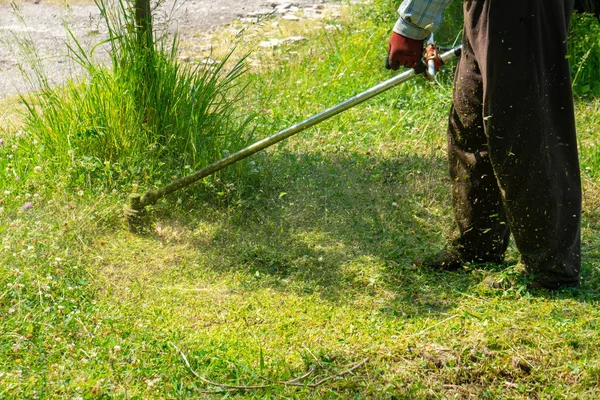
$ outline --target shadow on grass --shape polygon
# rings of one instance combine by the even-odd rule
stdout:
[[[238,188],[229,184],[230,193],[203,199],[202,206],[172,211],[162,210],[157,217],[172,219],[193,233],[200,220],[213,226],[209,239],[193,243],[201,256],[210,258],[211,272],[242,273],[254,277],[247,285],[248,290],[266,286],[280,290],[308,294],[316,293],[331,301],[347,301],[384,291],[388,300],[381,311],[393,316],[409,316],[423,314],[438,314],[455,307],[463,292],[468,292],[481,282],[481,271],[467,271],[452,273],[440,273],[412,266],[412,259],[435,251],[441,247],[453,224],[448,187],[439,181],[447,182],[445,160],[405,154],[393,157],[376,156],[368,154],[326,153],[295,154],[287,151],[262,156],[260,164],[264,166],[260,173],[250,174]],[[557,294],[587,301],[598,301],[598,296],[587,290],[584,283],[584,296],[566,293]],[[585,267],[584,273],[597,287],[597,278],[591,277],[594,268]]]
[[[212,225],[210,240],[195,241],[193,245],[203,257],[209,257],[212,272],[242,273],[255,277],[248,286],[248,290],[266,285],[278,289],[318,295],[332,301],[347,301],[383,290],[388,294],[389,302],[382,308],[391,315],[412,315],[424,313],[441,313],[454,306],[459,295],[475,283],[473,276],[464,273],[444,275],[410,266],[414,258],[430,251],[429,247],[441,245],[445,230],[452,224],[447,189],[438,182],[446,177],[445,160],[434,158],[427,159],[413,155],[403,155],[390,158],[364,154],[323,153],[295,154],[286,151],[264,156],[259,164],[265,166],[261,172],[249,177],[227,201],[218,196],[204,200],[200,208],[190,207],[179,211],[159,210],[158,218],[172,219],[192,233],[198,226],[198,221]]]

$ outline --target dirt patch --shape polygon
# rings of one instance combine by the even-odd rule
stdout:
[[[62,83],[68,75],[79,73],[77,67],[68,59],[65,43],[68,37],[66,25],[85,48],[90,48],[101,40],[105,33],[97,6],[80,1],[67,1],[67,6],[54,3],[47,3],[43,0],[32,0],[19,3],[18,12],[20,16],[16,15],[11,6],[0,0],[0,98],[31,90],[33,84],[24,79],[20,69],[28,70],[31,64],[28,59],[32,55],[24,41],[33,44],[41,61],[41,65],[49,80],[54,84]],[[201,31],[212,31],[237,19],[250,18],[271,14],[291,19],[301,10],[318,10],[327,0],[294,0],[293,2],[281,0],[195,0],[180,1],[166,0],[159,10],[157,21],[158,28],[168,14],[173,22],[172,29],[178,29],[183,41],[193,40],[194,33]]]

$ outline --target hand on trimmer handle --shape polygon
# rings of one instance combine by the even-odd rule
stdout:
[[[402,66],[417,69],[419,73],[427,71],[427,67],[422,65],[423,45],[424,40],[418,40],[409,38],[401,35],[393,31],[388,43],[388,52],[385,65],[387,69],[397,70]],[[433,77],[436,71],[442,67],[443,62],[439,56],[437,48],[433,42],[433,35],[431,35],[426,49],[425,62],[430,65],[427,75]]]
[[[388,52],[385,65],[387,69],[398,70],[402,66],[411,68],[415,68],[420,61],[423,50],[423,40],[412,39],[401,35],[393,31],[388,43]]]

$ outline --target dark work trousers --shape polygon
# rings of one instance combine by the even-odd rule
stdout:
[[[574,0],[464,0],[464,15],[463,52],[455,74],[453,103],[449,120],[449,164],[452,181],[453,205],[460,235],[454,243],[467,259],[492,259],[504,256],[511,231],[526,269],[536,280],[547,285],[578,284],[580,268],[580,241],[581,187],[567,46],[568,27]]]

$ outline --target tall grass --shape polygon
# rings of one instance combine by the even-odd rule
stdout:
[[[570,38],[570,56],[573,78],[573,86],[577,94],[589,94],[596,95],[600,94],[600,23],[592,14],[576,14],[571,21]]]
[[[245,70],[243,59],[226,68],[230,53],[220,63],[191,65],[180,62],[177,57],[179,41],[176,34],[171,40],[154,32],[155,40],[150,46],[140,42],[136,32],[134,11],[123,0],[113,3],[106,0],[95,0],[108,30],[108,39],[88,52],[72,33],[69,48],[73,59],[83,67],[87,77],[71,80],[63,87],[52,87],[44,83],[36,94],[21,96],[27,108],[25,130],[35,141],[31,153],[38,153],[43,160],[55,173],[65,175],[76,185],[106,189],[121,182],[135,181],[140,182],[166,179],[215,160],[227,151],[239,148],[249,140],[247,121],[239,121],[234,116],[235,104],[245,89],[238,85],[238,79]],[[108,65],[95,60],[95,49],[107,48],[109,59]]]

